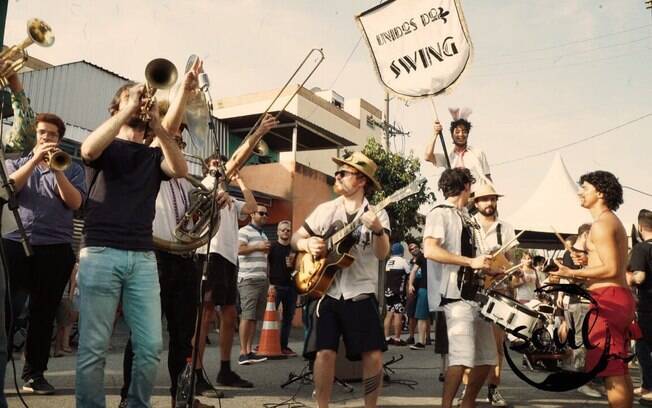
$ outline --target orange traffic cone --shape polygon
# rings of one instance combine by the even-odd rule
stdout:
[[[256,354],[270,358],[281,358],[285,357],[281,351],[280,338],[280,324],[278,319],[278,315],[275,304],[275,295],[270,293],[268,296],[266,308],[264,315],[263,324],[260,337],[258,350],[257,350]]]

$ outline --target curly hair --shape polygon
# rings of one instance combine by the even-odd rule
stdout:
[[[472,184],[476,181],[468,168],[454,168],[452,169],[446,169],[442,174],[438,182],[438,187],[443,193],[445,198],[457,196],[465,190],[467,184]]]
[[[599,192],[603,194],[603,201],[609,210],[616,211],[623,202],[623,189],[617,178],[610,172],[598,170],[593,172],[588,173],[581,176],[579,182],[581,185],[585,182],[592,185]]]
[[[450,130],[451,136],[453,133],[455,128],[460,126],[465,127],[468,132],[470,132],[472,126],[470,122],[465,119],[461,118],[451,122],[450,126]]]

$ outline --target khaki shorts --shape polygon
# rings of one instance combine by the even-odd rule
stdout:
[[[484,365],[497,365],[497,353],[495,340],[491,324],[481,319],[479,315],[479,309],[476,305],[463,301],[458,301],[444,306],[449,344],[449,366],[459,366],[472,367]]]
[[[262,278],[260,279],[246,279],[238,282],[238,289],[240,297],[241,313],[241,319],[246,320],[263,320],[267,299],[267,294],[269,286],[267,278]]]

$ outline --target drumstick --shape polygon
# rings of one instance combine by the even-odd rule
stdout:
[[[515,271],[519,269],[525,265],[525,262],[523,262],[510,268],[503,272],[506,275],[499,280],[493,282],[489,289],[491,289],[499,285],[509,277]]]
[[[497,256],[505,250],[515,241],[526,231],[524,230],[523,230],[508,242],[501,247],[493,254],[492,253],[492,257],[496,257]]]
[[[552,225],[550,226],[556,236],[560,242],[568,252],[572,250],[570,246],[563,238],[555,228]]]

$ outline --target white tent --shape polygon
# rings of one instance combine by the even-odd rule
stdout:
[[[592,221],[589,212],[580,206],[577,194],[578,186],[575,180],[570,176],[561,156],[558,152],[551,163],[549,170],[535,191],[521,207],[513,213],[502,217],[513,225],[515,229],[536,232],[551,233],[554,229],[563,234],[572,234],[576,233],[578,226]]]

